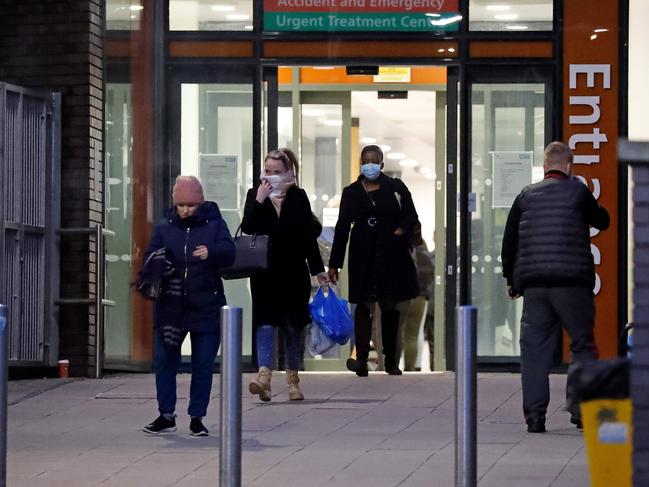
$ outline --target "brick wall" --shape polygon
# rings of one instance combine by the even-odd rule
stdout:
[[[634,456],[633,460],[634,470],[634,487],[645,487],[649,485],[649,163],[634,165],[633,170],[634,189],[633,194],[634,248],[634,261],[633,270],[634,290],[633,294],[634,310],[633,355],[631,377],[631,392],[634,410]]]
[[[103,0],[0,0],[0,81],[62,93],[61,222],[62,227],[88,227],[103,221],[103,94],[104,74],[103,49]],[[61,307],[59,316],[60,336],[60,357],[70,359],[72,375],[90,375],[94,373],[95,338],[94,321],[94,307],[85,305],[76,307]],[[95,298],[95,254],[94,237],[81,237],[63,237],[61,244],[61,297],[78,298]]]

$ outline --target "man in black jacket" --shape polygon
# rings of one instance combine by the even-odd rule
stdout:
[[[594,339],[594,326],[595,310],[593,292],[595,281],[594,263],[590,247],[590,226],[600,230],[608,228],[610,222],[608,212],[600,206],[586,186],[571,174],[573,155],[569,147],[561,142],[552,142],[546,147],[544,155],[544,180],[524,188],[515,200],[509,214],[503,239],[502,253],[503,273],[507,283],[509,296],[513,299],[523,296],[524,302],[520,336],[523,409],[529,433],[545,433],[545,415],[549,401],[549,375],[557,336],[563,325],[570,337],[573,362],[597,359],[597,351]],[[571,421],[581,427],[578,405],[574,405],[568,398]],[[571,385],[571,375],[569,370],[567,383]]]

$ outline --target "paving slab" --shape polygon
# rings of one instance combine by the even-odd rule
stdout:
[[[408,373],[398,377],[372,372],[368,378],[358,378],[352,373],[301,373],[305,402],[288,402],[284,373],[273,374],[273,401],[264,404],[246,393],[246,383],[253,376],[245,375],[242,405],[242,481],[244,486],[413,487],[452,487],[454,483],[454,432],[455,410],[453,373]],[[187,409],[190,376],[184,373],[178,377],[177,433],[150,437],[140,429],[158,415],[152,374],[119,374],[100,379],[49,379],[9,382],[7,484],[11,487],[187,487],[217,485],[219,473],[219,382],[216,376],[208,415],[204,420],[211,436],[197,439],[189,435]],[[582,435],[570,423],[564,408],[565,376],[553,374],[546,435],[526,434],[521,411],[521,390],[519,374],[480,374],[478,380],[478,474],[480,487],[588,487],[588,469]]]

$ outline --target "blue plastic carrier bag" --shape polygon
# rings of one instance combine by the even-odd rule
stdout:
[[[309,306],[310,313],[313,321],[319,326],[326,336],[341,345],[347,343],[354,331],[354,325],[353,320],[349,311],[347,301],[338,297],[330,286],[326,295],[320,286]]]

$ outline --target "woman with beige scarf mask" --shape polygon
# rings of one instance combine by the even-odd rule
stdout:
[[[301,400],[305,398],[299,386],[298,369],[301,360],[302,346],[302,330],[310,321],[308,306],[311,289],[310,274],[318,277],[320,285],[328,282],[317,243],[317,238],[322,226],[315,224],[309,200],[304,190],[297,186],[298,162],[280,150],[273,150],[266,156],[259,183],[248,191],[242,222],[242,232],[249,234],[263,234],[269,236],[268,270],[251,277],[251,290],[253,306],[253,327],[256,337],[259,375],[249,383],[249,391],[264,401],[271,401],[271,371],[276,329],[281,327],[286,341],[286,373],[290,400]]]

